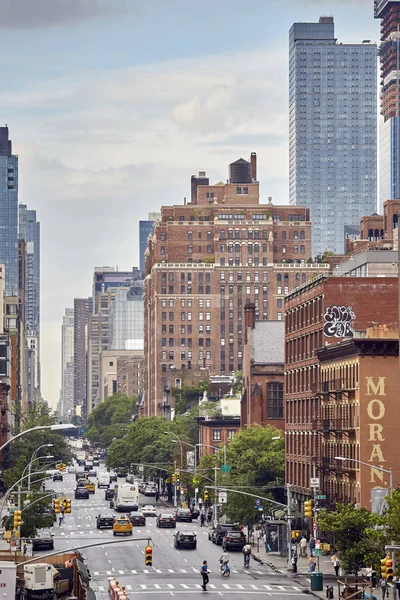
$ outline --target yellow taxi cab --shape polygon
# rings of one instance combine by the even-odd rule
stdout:
[[[94,482],[89,480],[85,480],[84,482],[84,486],[89,492],[90,493],[95,493],[95,484]]]
[[[123,516],[125,517],[117,517],[113,525],[113,534],[114,536],[120,533],[128,535],[132,535],[132,531],[133,529],[132,524],[129,517]]]

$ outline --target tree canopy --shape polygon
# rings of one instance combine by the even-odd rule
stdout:
[[[96,443],[103,447],[108,447],[112,442],[114,438],[120,438],[124,436],[128,425],[132,423],[132,417],[135,412],[137,401],[136,396],[129,398],[122,394],[114,394],[96,407],[90,414],[87,421],[86,437],[92,444]]]

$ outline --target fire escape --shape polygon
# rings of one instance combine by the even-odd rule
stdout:
[[[318,474],[320,478],[320,488],[327,496],[326,506],[333,506],[338,502],[356,502],[355,498],[350,497],[344,490],[355,483],[356,462],[335,460],[334,456],[340,456],[352,458],[357,458],[356,437],[356,430],[359,425],[359,417],[355,403],[355,392],[357,385],[347,379],[334,379],[314,384],[313,396],[315,400],[315,414],[312,422],[313,430],[318,434],[317,455],[316,461]]]

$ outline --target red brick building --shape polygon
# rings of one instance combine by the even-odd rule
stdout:
[[[281,429],[285,428],[284,413],[284,351],[285,333],[283,321],[255,321],[255,304],[245,304],[245,330],[243,376],[243,392],[241,402],[241,427],[250,426],[255,424],[270,425]]]
[[[251,162],[240,160],[230,166],[230,181],[213,186],[192,184],[192,203],[180,206],[161,207],[161,220],[154,224],[154,235],[149,240],[146,254],[145,305],[145,352],[144,415],[162,415],[165,384],[171,369],[209,368],[210,375],[226,375],[243,368],[243,342],[244,334],[243,307],[248,300],[254,303],[256,318],[262,320],[279,320],[283,318],[283,301],[285,294],[319,274],[329,270],[329,266],[306,264],[311,254],[311,226],[308,209],[301,206],[274,206],[271,201],[264,205],[259,203],[259,185],[255,178],[255,155]]]
[[[399,350],[398,329],[392,330],[385,327],[374,327],[351,339],[316,350],[320,364],[320,411],[315,430],[322,432],[321,445],[323,490],[332,504],[336,502],[352,502],[378,512],[382,507],[382,500],[390,485],[390,475],[378,469],[382,468],[386,470],[393,469],[393,483],[400,481],[400,465],[398,459],[398,432],[400,422],[398,400],[398,356]],[[349,460],[339,460],[334,457],[341,457]],[[367,463],[363,465],[356,461]]]
[[[321,427],[322,417],[322,390],[321,367],[316,351],[331,344],[335,345],[346,339],[353,338],[355,330],[366,330],[370,324],[398,326],[398,279],[390,277],[385,278],[373,277],[337,277],[327,278],[322,276],[289,294],[285,301],[285,390],[286,410],[285,414],[286,428],[286,481],[291,484],[294,497],[301,501],[311,493],[310,482],[314,466],[321,481],[320,489],[325,489],[327,473],[324,464],[324,431]]]
[[[199,458],[201,458],[205,455],[214,453],[214,450],[210,447],[217,447],[227,445],[240,428],[240,416],[222,416],[217,418],[201,417],[198,419],[199,423]]]

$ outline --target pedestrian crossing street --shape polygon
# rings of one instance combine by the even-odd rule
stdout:
[[[127,575],[136,575],[145,574],[145,575],[157,573],[158,574],[185,574],[193,572],[197,574],[199,573],[199,567],[191,567],[171,569],[158,569],[154,567],[151,569],[145,569],[131,570],[129,569],[121,570],[113,568],[111,570],[103,571],[93,571],[92,575],[97,576],[110,576],[115,577]],[[280,572],[268,571],[269,572],[254,569],[246,570],[245,569],[239,570],[231,568],[231,573],[237,574],[241,573],[247,575],[252,574],[274,576],[282,576]]]
[[[298,595],[302,588],[296,586],[286,585],[251,584],[247,583],[237,584],[231,583],[206,584],[210,590],[236,592],[243,591],[250,592],[267,592],[271,595],[285,593],[285,595]],[[148,583],[144,584],[128,585],[124,586],[127,592],[134,591],[152,592],[159,591],[195,591],[202,589],[200,583]],[[94,592],[107,592],[107,587],[101,585],[97,586],[92,583],[91,587]]]

